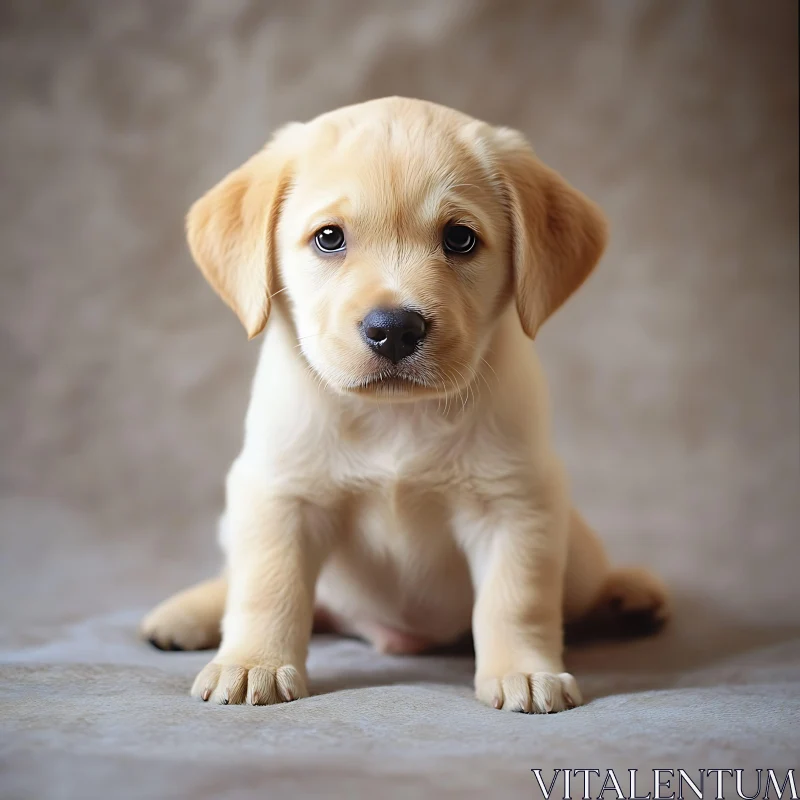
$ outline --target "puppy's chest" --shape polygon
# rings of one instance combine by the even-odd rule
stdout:
[[[398,415],[384,418],[361,420],[349,426],[343,426],[339,432],[337,446],[330,451],[329,464],[331,477],[343,488],[354,491],[375,490],[396,502],[401,498],[415,493],[456,488],[477,466],[469,467],[474,431],[455,430],[444,425],[428,424],[413,417],[406,418]]]
[[[456,502],[465,495],[473,496],[492,493],[499,483],[506,483],[520,468],[526,448],[524,442],[509,442],[490,421],[480,417],[444,419],[416,408],[383,408],[374,406],[370,412],[338,418],[333,415],[310,426],[299,436],[290,437],[275,451],[272,469],[279,480],[294,491],[303,491],[327,505],[337,505],[345,498],[369,494],[398,509],[415,504],[422,498],[437,494]]]
[[[333,472],[349,499],[349,512],[346,524],[351,541],[358,542],[379,561],[384,558],[417,574],[425,563],[428,569],[435,553],[440,547],[448,548],[452,540],[450,527],[451,507],[466,478],[463,446],[441,431],[420,429],[400,423],[397,427],[352,443],[343,442]]]

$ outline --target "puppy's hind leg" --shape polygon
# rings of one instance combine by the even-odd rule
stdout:
[[[668,591],[662,580],[654,573],[646,568],[638,566],[617,567],[610,572],[594,610],[601,621],[608,619],[612,627],[611,632],[624,637],[646,636],[658,632],[668,621],[670,614],[670,608]]]
[[[569,552],[565,588],[565,618],[579,638],[599,635],[620,638],[649,635],[661,629],[670,616],[669,594],[662,580],[647,568],[635,566],[611,567],[600,539],[573,508],[571,519]]]
[[[221,623],[224,612],[227,590],[227,578],[223,575],[195,585],[167,599],[150,612],[140,625],[140,635],[157,648],[163,650],[202,650],[218,648],[221,637]]]

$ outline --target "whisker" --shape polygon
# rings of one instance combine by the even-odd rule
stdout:
[[[463,366],[468,371],[469,379],[466,386],[467,396],[467,404],[474,403],[477,401],[474,393],[474,386],[475,370],[468,364],[464,363]]]
[[[492,390],[490,385],[486,377],[481,370],[475,369],[474,373],[476,376],[481,378],[485,385],[490,395]]]
[[[447,380],[450,380],[449,373],[450,372],[446,372],[441,381],[443,400],[444,398],[444,416],[447,417],[449,409],[449,395],[447,383]],[[441,400],[441,395],[436,399]],[[437,412],[438,410],[438,404],[437,406]],[[438,381],[437,386],[438,388]]]
[[[288,287],[283,287],[283,288],[279,290],[268,296],[267,300],[269,301],[270,300],[279,294],[287,290]]]
[[[462,389],[458,392],[462,395],[462,412],[466,411],[466,398],[464,398]],[[463,384],[465,382],[464,375],[454,366],[453,368],[459,376]]]
[[[499,377],[497,373],[489,362],[485,358],[481,356],[481,360],[492,372],[499,384]]]
[[[452,371],[448,369],[447,374],[449,379],[451,383],[451,387],[457,391],[448,393],[447,398],[448,403],[447,408],[448,414],[450,411],[450,406],[451,398],[455,402],[455,398],[458,392],[458,385],[452,374]]]
[[[470,376],[470,380],[466,387],[472,402],[477,404],[477,391],[475,385],[475,378],[479,376],[484,380],[491,394],[491,388],[482,373],[467,362],[459,361],[458,364],[468,370]]]
[[[294,346],[296,350],[302,350],[302,342],[303,342],[309,339],[317,337],[322,335],[321,331],[320,333],[312,334],[301,337],[298,337],[297,342],[299,343]]]

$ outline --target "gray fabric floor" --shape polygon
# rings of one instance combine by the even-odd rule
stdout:
[[[734,2],[407,2],[9,2],[0,5],[0,792],[2,798],[537,797],[531,768],[796,768],[800,751],[800,460],[798,316],[797,4]],[[612,244],[596,275],[541,334],[539,348],[551,381],[557,436],[581,507],[619,560],[648,562],[667,578],[677,597],[673,627],[654,640],[575,647],[567,657],[591,702],[581,709],[544,718],[510,715],[483,708],[470,697],[471,663],[467,657],[380,658],[359,642],[320,637],[311,648],[312,699],[272,708],[208,707],[189,699],[187,689],[205,654],[159,654],[135,640],[139,614],[171,592],[217,568],[213,523],[221,507],[223,475],[237,448],[256,349],[189,262],[181,217],[194,198],[258,147],[275,125],[354,101],[394,93],[425,97],[525,131],[545,159],[601,203],[612,221]]]

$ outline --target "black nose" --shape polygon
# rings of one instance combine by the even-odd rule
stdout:
[[[419,313],[403,309],[374,309],[367,314],[361,325],[362,333],[367,343],[373,350],[395,363],[412,354],[426,334],[426,321]]]

